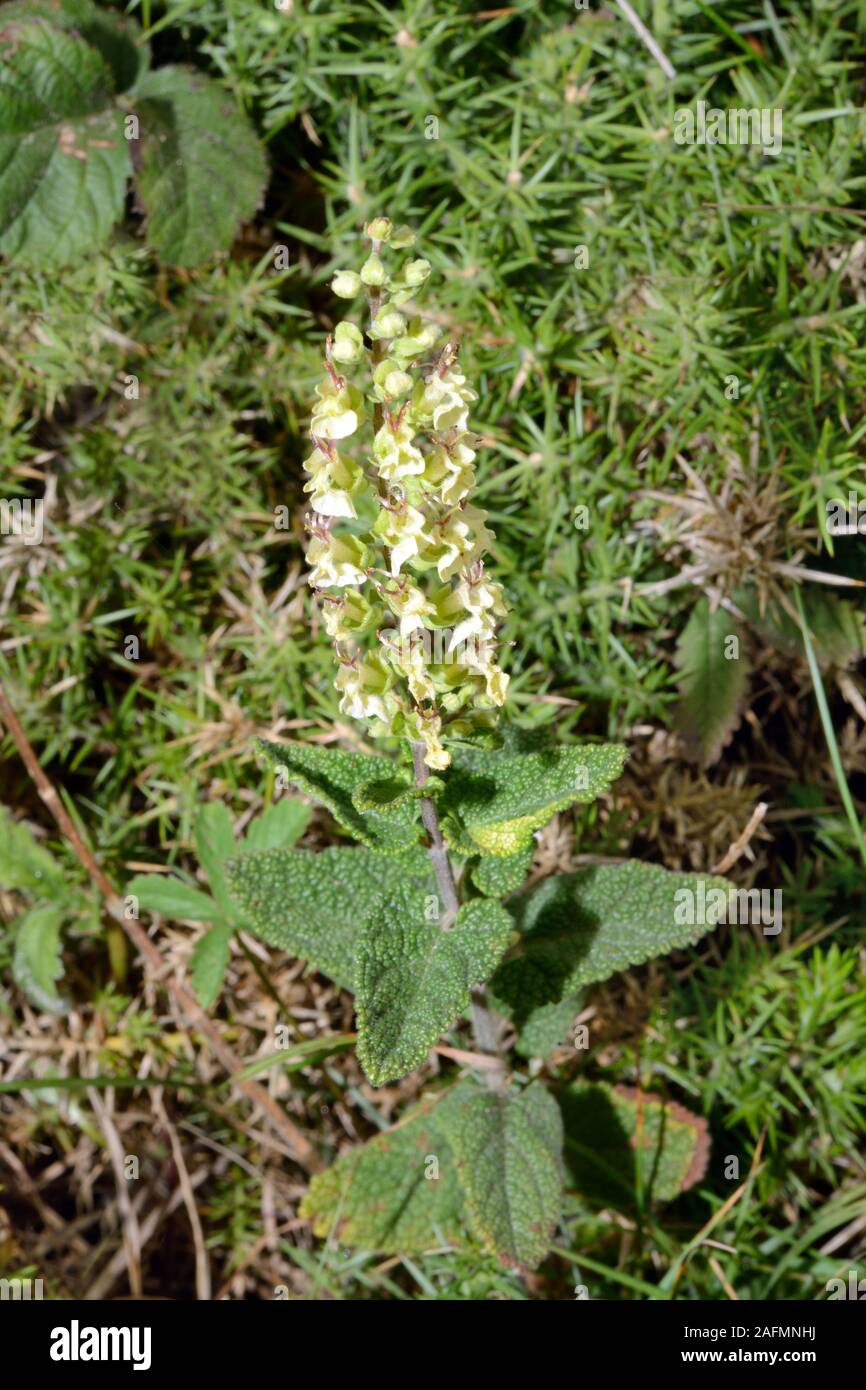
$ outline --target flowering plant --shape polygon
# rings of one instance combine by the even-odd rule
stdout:
[[[692,946],[713,923],[678,913],[676,904],[702,881],[638,862],[604,864],[552,877],[520,891],[535,851],[534,833],[555,813],[601,796],[623,769],[627,750],[620,744],[549,746],[509,724],[493,728],[509,684],[496,659],[496,622],[507,612],[502,589],[484,570],[491,535],[472,497],[477,442],[468,415],[477,398],[458,365],[456,348],[414,309],[415,295],[431,274],[428,261],[396,254],[411,248],[414,234],[379,217],[365,228],[370,250],[359,271],[340,270],[331,285],[338,298],[368,297],[366,322],[340,321],[325,342],[326,372],[313,407],[308,472],[310,575],[336,655],[340,709],[380,735],[409,741],[413,763],[316,744],[262,744],[283,786],[295,785],[324,805],[360,849],[338,844],[319,852],[279,844],[238,853],[225,864],[226,882],[249,929],[295,954],[355,994],[358,1060],[373,1087],[394,1083],[425,1062],[432,1047],[464,1064],[465,1078],[435,1088],[389,1133],[351,1152],[314,1178],[302,1207],[318,1234],[329,1235],[339,1215],[344,1242],[407,1254],[447,1240],[478,1242],[515,1267],[530,1268],[542,1260],[559,1217],[564,1175],[563,1116],[598,1102],[575,1094],[555,1098],[539,1078],[528,1083],[525,1058],[543,1058],[568,1035],[588,985],[667,950]],[[664,1101],[627,1094],[602,1097],[627,1128],[652,1116],[663,1145],[653,1169],[675,1193],[702,1172],[705,1132],[692,1115],[665,1111]],[[474,1051],[439,1044],[467,1016],[471,1021]]]

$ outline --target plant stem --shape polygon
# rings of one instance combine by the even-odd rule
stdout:
[[[434,871],[443,909],[440,925],[443,930],[450,930],[456,917],[459,905],[456,888],[446,848],[439,825],[435,804],[430,797],[421,797],[420,804],[422,821],[430,839],[428,852]],[[416,785],[421,788],[429,778],[429,770],[424,762],[425,748],[423,742],[412,740],[411,744]]]
[[[451,930],[459,906],[456,888],[445,844],[442,836],[435,804],[431,798],[421,797],[420,802],[422,821],[431,839],[427,851],[432,863],[444,911],[440,924],[443,930]],[[491,1090],[502,1093],[507,1072],[507,1065],[500,1048],[500,1032],[498,1016],[488,1007],[486,990],[483,985],[472,988],[471,994],[470,1015],[474,1040],[478,1051],[497,1059],[498,1065],[485,1074],[485,1081]],[[422,788],[430,775],[424,760],[425,748],[423,742],[412,740],[411,744],[416,785]]]

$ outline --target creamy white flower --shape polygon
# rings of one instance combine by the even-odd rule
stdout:
[[[312,414],[311,433],[320,439],[331,440],[347,438],[357,431],[365,416],[361,393],[355,388],[344,384],[339,388],[329,378],[315,389],[320,398],[313,408]]]
[[[373,447],[373,459],[379,475],[382,479],[391,482],[422,473],[425,465],[424,455],[413,442],[415,433],[407,420],[397,425],[387,422],[376,432]]]
[[[389,688],[393,681],[393,674],[376,655],[364,660],[359,659],[350,664],[341,664],[334,684],[342,692],[339,710],[350,717],[379,719],[387,723],[390,717],[392,701],[388,697]]]
[[[357,586],[365,583],[368,554],[366,547],[354,536],[339,536],[329,533],[325,535],[314,534],[307,547],[307,560],[311,568],[309,583],[317,588]]]

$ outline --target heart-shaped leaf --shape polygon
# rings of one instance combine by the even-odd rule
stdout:
[[[513,929],[508,912],[494,901],[479,898],[461,907],[451,930],[442,930],[435,914],[438,898],[423,900],[404,890],[395,893],[369,916],[358,943],[356,1006],[358,1022],[357,1055],[372,1085],[382,1085],[400,1079],[425,1060],[428,1050],[470,1002],[470,987],[488,979],[501,959]]]

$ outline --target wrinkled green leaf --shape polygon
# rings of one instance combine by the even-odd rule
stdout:
[[[479,859],[470,870],[472,881],[479,890],[487,896],[500,898],[518,890],[524,883],[533,859],[534,845],[531,841],[521,849],[507,856],[487,855]]]
[[[280,745],[260,740],[260,745],[275,767],[283,770],[284,778],[326,806],[342,826],[355,838],[374,850],[389,853],[402,853],[418,842],[420,826],[418,806],[414,798],[403,802],[393,809],[358,811],[352,797],[363,785],[375,780],[391,781],[395,767],[389,759],[331,748],[300,744]]]
[[[175,877],[159,875],[141,875],[133,878],[126,887],[126,894],[138,897],[139,905],[147,911],[155,912],[164,917],[197,921],[212,921],[219,915],[217,905],[209,895],[185,884]]]
[[[452,930],[443,931],[436,920],[428,920],[425,901],[409,891],[399,890],[375,908],[362,930],[358,946],[356,997],[358,1028],[357,1055],[368,1078],[376,1086],[398,1080],[423,1062],[431,1046],[469,1004],[471,986],[488,979],[500,961],[513,929],[508,912],[494,901],[478,899],[460,908]]]
[[[395,810],[422,797],[433,798],[444,788],[444,782],[436,776],[430,775],[421,788],[412,780],[395,773],[391,777],[374,779],[360,785],[352,794],[353,804],[358,811],[388,811]]]
[[[679,689],[682,698],[676,714],[677,725],[691,754],[705,766],[717,760],[739,722],[744,695],[748,681],[748,666],[739,625],[722,607],[711,613],[708,599],[702,597],[696,604],[677,646],[676,663],[680,673]]]
[[[61,1014],[67,1012],[69,1004],[59,995],[55,982],[62,977],[63,971],[60,949],[60,932],[63,919],[63,909],[53,904],[36,906],[19,919],[16,929],[12,971],[15,981],[37,1007],[46,1012]]]
[[[546,1057],[567,1039],[573,1023],[583,1006],[583,992],[568,993],[559,1001],[532,1009],[519,1025],[514,1044],[517,1054],[526,1057]]]
[[[418,1253],[460,1240],[463,1200],[453,1156],[437,1122],[438,1107],[435,1098],[426,1098],[392,1128],[341,1157],[323,1173],[314,1176],[300,1206],[300,1215],[312,1220],[314,1235],[335,1238],[345,1245],[386,1253]]]
[[[643,1200],[670,1201],[702,1179],[708,1163],[709,1141],[706,1121],[674,1102],[628,1087],[603,1084],[575,1083],[559,1097],[565,1130],[565,1157],[568,1179],[582,1198],[597,1204],[631,1210]]]
[[[317,853],[299,849],[258,851],[239,855],[227,865],[228,886],[250,925],[250,929],[267,942],[305,960],[345,988],[354,990],[356,970],[356,947],[361,925],[383,898],[406,887],[423,906],[425,898],[436,893],[435,879],[427,856],[420,848],[400,858],[354,848],[330,848]]]
[[[490,982],[497,1003],[523,1029],[541,1008],[575,999],[582,988],[661,954],[694,945],[715,923],[693,925],[678,920],[678,892],[696,893],[702,879],[706,889],[731,887],[723,878],[674,873],[654,865],[631,861],[623,864],[598,865],[567,874],[552,876],[509,902],[521,940]]]
[[[532,846],[532,832],[546,823],[552,815],[574,804],[589,803],[605,792],[622,771],[628,753],[623,745],[610,744],[555,748],[520,754],[454,748],[445,789],[437,801],[449,843],[462,852],[509,856]]]
[[[161,260],[176,266],[194,266],[229,248],[242,222],[251,218],[260,204],[267,176],[267,161],[252,127],[227,90],[193,68],[169,66],[144,75],[135,88],[136,113],[140,122],[140,158],[137,180],[138,195],[147,214],[146,237]]]
[[[215,1001],[221,990],[230,956],[230,946],[233,930],[231,923],[220,921],[198,939],[191,955],[190,971],[193,990],[201,1005],[208,1010]]]
[[[436,1115],[456,1160],[458,1177],[463,1190],[470,1229],[483,1246],[497,1254],[503,1262],[525,1269],[536,1268],[547,1252],[561,1212],[562,1188],[562,1124],[558,1106],[541,1083],[535,1082],[519,1094],[505,1095],[493,1092],[473,1081],[462,1082],[444,1098]]]
[[[113,75],[98,51],[82,38],[38,20],[13,21],[0,29],[0,250],[22,262],[43,267],[68,263],[102,243],[123,211],[126,183],[131,167],[122,113],[112,107]]]
[[[117,10],[103,7],[90,0],[13,0],[0,8],[0,17],[4,29],[14,20],[42,20],[58,29],[75,32],[97,50],[112,72],[115,92],[122,93],[131,87],[139,73],[148,65],[149,51],[142,38],[140,27],[134,19]]]

